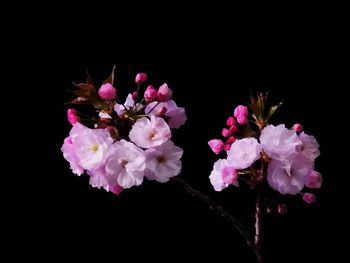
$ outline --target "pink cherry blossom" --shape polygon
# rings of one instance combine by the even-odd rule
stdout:
[[[282,160],[280,161],[289,160],[289,161],[298,153],[298,148],[302,143],[295,131],[287,129],[284,124],[281,124],[277,126],[270,125],[266,126],[262,131],[260,137],[260,141],[264,151],[273,159]]]
[[[100,188],[101,187],[108,191],[120,191],[120,187],[125,188],[131,188],[129,187],[140,185],[143,181],[145,165],[145,155],[144,151],[132,143],[122,140],[121,140],[114,143],[110,148],[104,164],[102,167],[88,171],[90,178],[90,184],[94,187]]]
[[[81,167],[87,170],[99,168],[104,163],[109,147],[112,145],[113,141],[108,131],[104,129],[90,129],[78,123],[71,129],[70,133],[70,137],[72,141],[74,147],[74,151]]]
[[[103,99],[107,100],[111,100],[116,98],[116,89],[109,83],[108,83],[101,85],[101,86],[98,91],[99,96]]]
[[[319,146],[318,142],[317,141],[314,136],[308,135],[303,132],[299,135],[299,139],[301,140],[302,144],[300,148],[301,153],[307,158],[311,161],[313,161],[320,155]]]
[[[178,128],[184,124],[186,122],[187,118],[184,107],[177,107],[176,103],[172,100],[170,100],[166,102],[162,102],[157,105],[157,102],[153,102],[147,105],[145,110],[146,114],[156,115],[160,115],[159,114],[161,110],[164,106],[167,110],[165,114],[164,114],[167,119],[167,122],[170,128]]]
[[[305,185],[306,186],[309,188],[320,188],[322,184],[322,177],[320,173],[316,171],[312,171],[307,177],[307,179]]]
[[[170,178],[179,174],[181,170],[182,164],[180,158],[182,157],[183,151],[180,147],[175,146],[171,140],[159,146],[152,148],[146,150],[146,167],[147,169],[145,175],[149,180],[155,180],[162,183],[169,181]]]
[[[236,107],[234,111],[234,115],[237,119],[240,115],[245,116],[247,117],[248,115],[248,110],[247,106],[240,105]]]
[[[133,108],[135,104],[135,108],[137,112],[143,108],[143,105],[139,103],[134,104],[136,103],[135,102],[132,97],[132,94],[128,94],[128,95],[124,104],[124,106],[121,104],[116,103],[114,106],[114,111],[117,112],[118,116],[122,117],[121,116],[125,113],[125,108],[128,109]]]
[[[232,184],[233,185],[238,186],[238,174],[236,170],[232,165],[232,164],[225,159],[220,159],[214,163],[214,166],[212,171],[209,177],[211,183],[216,191],[220,191]]]
[[[172,95],[172,91],[165,82],[163,85],[159,87],[158,92],[158,101],[165,102],[169,101],[171,99]]]
[[[224,147],[224,142],[222,140],[218,139],[213,139],[209,141],[208,144],[214,153],[218,155],[223,149]]]
[[[300,192],[303,188],[307,179],[308,174],[311,172],[313,165],[311,162],[300,154],[299,154],[290,162],[283,162],[278,160],[272,159],[268,167],[267,176],[267,180],[271,188],[283,194],[290,194],[294,195]]]
[[[316,202],[316,196],[314,194],[310,193],[304,193],[302,197],[305,202],[309,204],[311,204],[315,202]]]
[[[228,155],[227,159],[232,165],[234,167],[237,169],[244,169],[248,167],[252,164],[257,160],[260,159],[260,153],[262,149],[262,147],[255,138],[242,138],[244,139],[237,140],[233,143],[232,144],[230,149],[227,153]]]
[[[150,121],[147,117],[139,118],[133,126],[129,134],[130,140],[140,147],[145,148],[155,147],[160,145],[168,141],[171,137],[171,132],[169,127],[165,121],[162,118],[151,115]]]
[[[61,149],[63,153],[64,158],[69,162],[73,173],[79,175],[80,175],[84,173],[84,169],[80,166],[80,163],[78,158],[75,152],[75,147],[71,138],[72,137],[67,137],[64,141],[64,143]]]

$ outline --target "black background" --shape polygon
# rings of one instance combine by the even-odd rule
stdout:
[[[86,175],[79,177],[72,174],[60,150],[63,140],[68,134],[70,126],[66,119],[66,108],[63,104],[73,98],[66,90],[73,89],[72,82],[85,82],[85,69],[89,71],[95,82],[99,83],[110,74],[112,67],[116,65],[116,87],[121,97],[135,89],[134,78],[137,72],[146,72],[149,77],[149,82],[157,86],[165,82],[172,88],[177,104],[186,108],[188,119],[184,126],[173,132],[173,141],[184,149],[183,170],[179,176],[212,198],[243,222],[249,229],[253,230],[255,193],[244,188],[231,187],[219,193],[213,191],[208,178],[213,164],[217,159],[207,145],[208,140],[219,137],[226,119],[237,105],[249,101],[249,91],[269,91],[273,102],[284,100],[284,104],[273,120],[275,124],[284,123],[289,127],[298,122],[303,124],[306,132],[315,136],[320,144],[321,155],[316,162],[316,169],[323,174],[324,182],[321,190],[316,191],[318,200],[316,204],[308,205],[302,202],[300,196],[279,197],[288,204],[288,213],[284,215],[273,214],[263,216],[263,250],[266,262],[291,262],[309,260],[315,261],[327,257],[340,258],[342,243],[339,239],[346,230],[344,213],[342,178],[345,174],[339,169],[341,155],[334,149],[343,142],[335,142],[341,134],[339,126],[343,104],[339,102],[342,98],[342,86],[334,82],[340,72],[335,69],[333,47],[323,40],[336,37],[321,24],[317,27],[313,23],[296,28],[292,25],[272,29],[268,26],[256,25],[243,33],[229,27],[227,21],[214,27],[208,22],[194,22],[188,27],[161,29],[154,34],[152,26],[128,29],[118,26],[112,31],[105,31],[105,27],[85,27],[83,22],[66,33],[66,28],[54,31],[39,45],[48,48],[45,59],[41,61],[36,69],[36,91],[44,97],[37,110],[45,110],[50,117],[42,117],[39,122],[43,155],[40,160],[40,174],[35,182],[39,189],[31,192],[32,199],[23,202],[31,212],[27,220],[30,234],[38,237],[37,249],[30,253],[39,258],[41,248],[56,258],[69,259],[93,258],[116,261],[125,256],[130,259],[168,261],[172,259],[199,261],[205,259],[212,259],[216,261],[255,262],[254,255],[234,228],[222,218],[204,204],[189,195],[179,186],[173,183],[162,184],[146,181],[139,187],[133,187],[118,196],[90,187]]]

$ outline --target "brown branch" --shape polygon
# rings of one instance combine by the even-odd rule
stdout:
[[[259,262],[260,263],[260,259],[261,257],[258,249],[250,235],[249,232],[240,221],[233,216],[225,210],[219,205],[217,204],[207,196],[199,191],[191,187],[186,181],[182,179],[177,177],[173,177],[171,180],[179,184],[191,195],[199,199],[205,203],[211,208],[215,211],[234,226],[237,231],[242,235],[246,242],[248,246],[252,248]]]

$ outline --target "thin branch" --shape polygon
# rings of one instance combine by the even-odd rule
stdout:
[[[177,177],[173,177],[171,180],[179,184],[191,195],[199,199],[205,203],[225,219],[229,222],[232,223],[236,230],[242,235],[246,242],[248,246],[252,248],[254,251],[258,260],[260,259],[260,255],[249,232],[239,220],[234,217],[220,206],[220,205],[217,204],[207,196],[199,191],[191,187],[186,181],[182,179]]]
[[[263,263],[263,259],[261,251],[261,206],[262,192],[260,188],[258,191],[256,204],[255,223],[255,247],[257,251],[256,256],[257,254],[258,261],[259,263]]]

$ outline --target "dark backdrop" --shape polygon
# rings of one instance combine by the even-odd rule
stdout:
[[[273,214],[263,216],[263,250],[267,262],[291,262],[307,260],[315,261],[328,256],[337,258],[341,249],[339,238],[345,230],[342,184],[343,173],[336,172],[339,153],[335,151],[335,142],[341,135],[338,128],[341,109],[337,101],[341,96],[341,87],[335,84],[330,52],[320,41],[321,35],[302,34],[295,38],[286,34],[273,41],[264,32],[246,41],[213,31],[209,34],[204,30],[199,33],[180,37],[170,34],[165,37],[145,34],[131,43],[123,38],[109,41],[97,28],[90,38],[99,43],[96,49],[87,37],[78,39],[65,36],[63,45],[68,51],[63,52],[57,47],[53,47],[39,66],[37,76],[45,76],[37,81],[37,91],[45,96],[45,103],[38,108],[49,112],[50,117],[41,119],[45,124],[42,130],[41,142],[44,146],[37,191],[31,193],[32,199],[30,222],[36,222],[29,229],[40,241],[33,252],[37,257],[41,248],[56,258],[73,259],[93,258],[116,261],[125,256],[131,259],[147,261],[156,260],[167,262],[173,259],[200,261],[204,259],[211,259],[216,261],[255,262],[252,251],[246,247],[243,239],[231,225],[204,204],[189,195],[179,186],[173,183],[162,184],[146,181],[139,187],[133,187],[118,196],[90,187],[86,175],[79,177],[72,174],[68,163],[63,159],[60,148],[69,131],[64,103],[73,98],[67,91],[73,88],[72,82],[84,82],[86,68],[98,84],[107,76],[116,64],[116,87],[119,94],[127,94],[134,86],[134,75],[139,72],[146,72],[151,82],[158,86],[166,81],[172,89],[176,103],[186,108],[188,120],[184,127],[173,132],[175,143],[184,149],[183,170],[179,176],[209,196],[242,221],[248,228],[253,229],[254,219],[254,193],[244,188],[231,187],[219,193],[212,189],[208,177],[216,158],[207,145],[208,140],[219,137],[226,119],[237,105],[248,101],[250,91],[270,91],[271,100],[277,103],[283,99],[285,103],[272,121],[290,126],[297,122],[303,123],[306,132],[315,136],[320,144],[321,155],[316,162],[316,169],[323,174],[324,182],[321,190],[317,192],[318,203],[311,205],[304,204],[299,197],[281,197],[288,205],[288,213],[284,215]],[[104,51],[104,41],[109,49]]]

